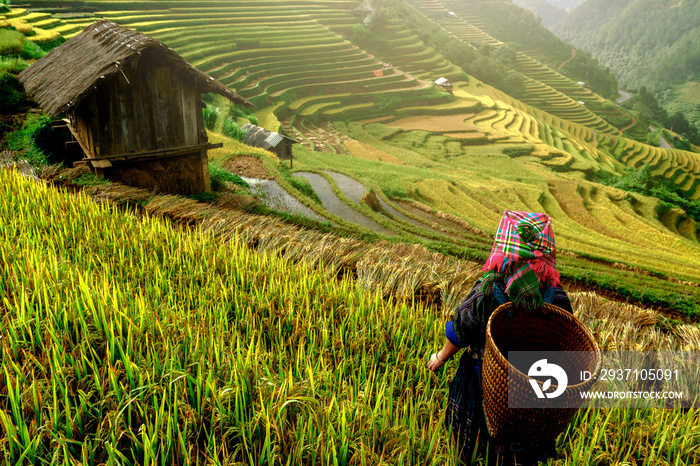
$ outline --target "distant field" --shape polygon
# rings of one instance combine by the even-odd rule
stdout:
[[[683,93],[685,99],[691,102],[695,103],[700,104],[700,82],[689,82],[682,86],[678,89]]]

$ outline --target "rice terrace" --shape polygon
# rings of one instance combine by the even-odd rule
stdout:
[[[576,317],[589,328],[601,350],[700,352],[700,142],[652,117],[652,91],[629,88],[630,102],[617,103],[622,88],[609,69],[545,29],[537,18],[508,0],[0,0],[0,464],[67,465],[428,465],[497,464],[488,449],[463,459],[443,422],[451,382],[460,364],[456,358],[434,373],[426,367],[458,305],[480,278],[504,211],[539,212],[551,218],[557,245],[557,268]],[[673,409],[580,409],[556,440],[556,455],[543,465],[700,465],[700,415],[695,404]],[[697,78],[679,88],[697,112]],[[660,137],[674,146],[660,148]]]

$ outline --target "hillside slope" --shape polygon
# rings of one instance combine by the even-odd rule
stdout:
[[[696,217],[678,206],[596,183],[602,177],[621,178],[628,169],[638,169],[647,163],[654,179],[667,180],[687,199],[700,199],[700,159],[697,154],[648,146],[629,138],[624,129],[629,123],[615,105],[548,65],[546,54],[520,46],[516,52],[501,34],[504,27],[480,15],[498,8],[485,2],[415,0],[415,7],[403,1],[382,2],[389,6],[370,32],[353,10],[362,2],[349,0],[323,1],[278,0],[252,3],[240,0],[220,0],[194,4],[184,1],[113,2],[96,0],[85,3],[99,12],[87,17],[61,16],[54,28],[70,36],[100,16],[139,30],[166,42],[189,61],[257,104],[261,119],[294,135],[302,144],[295,148],[294,174],[277,169],[286,190],[333,223],[376,239],[378,230],[395,241],[423,244],[430,249],[482,260],[490,249],[490,238],[504,209],[546,212],[554,218],[563,274],[572,282],[592,285],[628,298],[656,304],[678,312],[693,313],[700,304],[697,285],[700,280],[700,247]],[[480,69],[499,66],[514,73],[526,90],[520,100],[473,76]],[[333,211],[332,204],[371,220],[372,232]],[[443,92],[430,83],[442,75],[455,81],[454,94]],[[321,204],[303,193],[322,190],[333,198],[334,203]],[[36,16],[18,11],[13,14],[31,24]],[[532,36],[552,40],[542,30]],[[343,191],[348,183],[359,196]],[[35,6],[57,3],[34,1]]]
[[[611,2],[601,0],[589,0],[581,5],[566,18],[552,28],[554,32],[574,45],[590,52],[613,71],[622,85],[632,89],[645,86],[657,94],[664,103],[671,105],[682,100],[684,96],[674,91],[674,87],[700,80],[700,46],[700,27],[697,20],[700,16],[700,3],[693,1],[683,1],[628,0]],[[697,102],[690,119],[697,125],[700,121],[700,113]]]
[[[254,464],[336,464],[382,463],[458,466],[457,454],[442,421],[446,394],[458,364],[452,362],[436,375],[425,368],[426,358],[443,336],[444,326],[439,314],[408,296],[407,303],[387,299],[346,276],[340,280],[326,258],[340,260],[348,243],[332,236],[318,237],[320,255],[294,259],[295,245],[265,241],[271,230],[289,235],[291,229],[280,222],[210,207],[206,216],[198,202],[174,196],[157,196],[136,188],[93,190],[96,199],[141,199],[146,216],[54,188],[0,168],[0,216],[11,221],[0,224],[0,323],[4,329],[0,360],[4,392],[0,405],[3,459],[13,464],[47,462],[56,457],[56,441],[64,461],[86,464],[191,464],[196,462]],[[624,410],[583,410],[557,440],[558,465],[591,464],[603,453],[614,463],[635,458],[644,464],[697,465],[698,454],[691,436],[698,417],[696,410],[637,410],[632,423]],[[673,333],[660,333],[668,321],[652,311],[607,301],[591,293],[571,293],[574,311],[596,335],[603,349],[700,351],[699,327],[679,324]],[[381,272],[401,269],[406,283],[443,287],[447,278],[473,283],[475,269],[452,260],[441,263],[449,267],[438,286],[432,277],[409,270],[420,247],[368,248],[358,244],[357,262]],[[185,208],[201,221],[196,233],[160,216],[182,216]],[[259,228],[256,234],[237,229],[245,223]],[[657,442],[661,425],[671,441]],[[673,463],[656,460],[673,457]]]

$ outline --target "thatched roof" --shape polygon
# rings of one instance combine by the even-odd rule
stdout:
[[[292,143],[298,143],[295,140],[280,134],[249,123],[242,127],[242,129],[245,133],[245,138],[244,143],[255,147],[259,147],[268,150],[276,147],[284,140],[290,141]]]
[[[161,42],[136,31],[125,28],[106,20],[100,20],[86,27],[83,31],[52,51],[19,74],[19,79],[24,85],[29,97],[40,105],[46,113],[55,116],[64,113],[78,104],[83,98],[91,93],[98,82],[129,66],[143,54],[154,55],[170,64],[176,69],[190,74],[196,81],[200,91],[217,93],[237,103],[252,106],[249,102],[190,64],[174,51]]]

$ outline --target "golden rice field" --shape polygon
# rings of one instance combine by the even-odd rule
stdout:
[[[57,460],[63,463],[102,464],[385,464],[457,464],[456,455],[442,424],[447,385],[457,365],[453,363],[437,376],[425,369],[426,356],[437,346],[443,330],[444,314],[414,301],[398,302],[358,286],[347,277],[334,280],[335,273],[261,249],[251,251],[237,234],[221,237],[224,225],[190,201],[191,209],[202,212],[205,222],[195,230],[182,229],[157,216],[139,215],[109,203],[97,204],[82,194],[68,194],[3,169],[0,173],[0,216],[9,220],[0,224],[0,320],[4,329],[0,355],[4,389],[0,389],[0,452],[8,464]],[[637,464],[695,464],[698,458],[697,441],[700,435],[697,412],[601,410],[582,412],[558,439],[557,465],[610,464],[637,459]],[[660,333],[656,313],[609,302],[590,294],[574,294],[574,306],[605,346],[700,350],[700,332],[696,326],[679,326],[673,335]],[[179,201],[170,195],[149,201],[145,210],[172,209]],[[385,283],[390,270],[413,263],[399,260],[393,268],[379,267]],[[465,268],[462,280],[473,284],[477,268]],[[361,261],[386,260],[363,248]],[[665,436],[656,435],[663,424]]]
[[[352,155],[361,159],[372,160],[396,164],[404,164],[406,163],[394,156],[381,150],[351,139],[344,142],[345,147],[349,150]]]
[[[431,132],[462,131],[471,130],[478,131],[477,127],[465,123],[465,121],[474,116],[474,114],[460,114],[456,115],[441,115],[419,116],[406,117],[395,120],[386,125],[402,128],[407,131],[414,130],[423,130]]]

